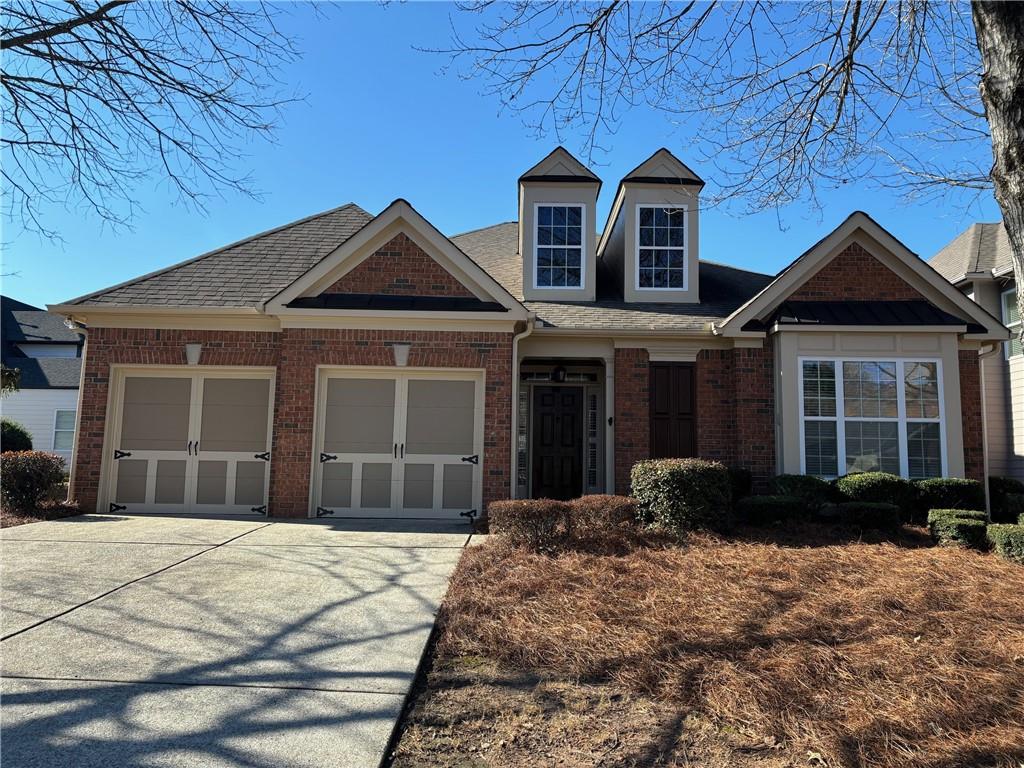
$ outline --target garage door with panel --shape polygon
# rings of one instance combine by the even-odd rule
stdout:
[[[272,400],[272,379],[266,374],[215,373],[181,374],[126,372],[120,382],[120,408],[117,416],[109,510],[133,513],[161,513],[266,514],[270,453],[270,407]]]
[[[479,378],[471,374],[418,373],[342,374],[330,372],[321,381],[319,475],[314,487],[316,515],[321,516],[456,518],[479,506],[480,476],[480,432],[482,428],[482,396]]]

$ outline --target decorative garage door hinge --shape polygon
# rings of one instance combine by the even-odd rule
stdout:
[[[125,457],[129,457],[132,455],[131,452],[128,452],[116,449],[114,451],[114,459],[117,460]]]
[[[113,513],[115,512],[127,510],[127,506],[117,504],[112,501],[109,505],[109,513]]]
[[[253,513],[265,515],[267,514],[267,508],[265,504],[260,506],[255,506],[250,509]]]
[[[336,460],[338,456],[321,452],[319,460],[322,463],[332,460]]]
[[[324,507],[317,506],[316,511],[316,516],[319,518],[327,516],[332,514],[332,510]]]
[[[459,515],[467,518],[471,523],[474,521],[477,514],[477,509],[471,509],[471,510],[460,512]]]
[[[270,461],[270,452],[268,451],[266,452],[258,453],[254,454],[254,458],[260,459],[264,461]]]
[[[471,455],[473,456],[462,457],[461,460],[463,462],[470,463],[476,465],[479,463],[479,455]]]

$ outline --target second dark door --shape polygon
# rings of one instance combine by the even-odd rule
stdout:
[[[696,454],[696,434],[695,421],[696,401],[694,367],[693,363],[650,363],[650,449],[652,458],[674,458],[691,457]]]
[[[533,395],[532,497],[537,498],[570,499],[580,496],[582,491],[582,462],[583,392],[577,387],[536,386]]]

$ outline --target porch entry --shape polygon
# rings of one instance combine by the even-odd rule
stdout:
[[[125,371],[115,375],[113,433],[115,437],[107,449],[111,468],[107,507],[103,511],[128,513],[215,514],[266,514],[269,478],[273,376],[270,372],[226,371],[182,372],[165,370]]]
[[[533,494],[537,498],[571,499],[582,495],[583,477],[583,389],[578,387],[535,386],[533,401]]]
[[[695,367],[693,363],[673,362],[651,362],[650,367],[649,397],[650,411],[650,448],[651,458],[682,458],[695,456],[697,451],[696,438],[696,400]]]
[[[313,514],[318,517],[386,517],[459,519],[481,509],[483,452],[483,372],[410,370],[406,371],[329,369],[321,372],[318,394],[316,452],[314,457]]]

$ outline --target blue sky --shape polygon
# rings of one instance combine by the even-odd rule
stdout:
[[[352,200],[375,214],[397,197],[406,198],[442,231],[451,234],[516,218],[516,178],[553,148],[555,136],[538,138],[518,114],[502,113],[497,98],[483,95],[484,83],[441,73],[445,58],[416,50],[448,43],[450,4],[349,4],[322,18],[294,5],[284,26],[295,33],[304,56],[280,75],[307,95],[305,101],[289,107],[275,142],[247,146],[244,161],[263,197],[259,202],[237,194],[212,200],[205,215],[181,206],[160,178],[141,184],[137,192],[143,211],[130,231],[115,231],[80,211],[48,208],[50,222],[64,237],[63,244],[43,241],[33,234],[19,234],[5,221],[3,245],[3,293],[34,304],[54,303],[149,272],[250,235]],[[701,257],[773,274],[856,209],[864,209],[919,254],[928,257],[973,221],[1000,219],[998,209],[990,195],[908,205],[895,193],[852,182],[840,189],[821,193],[822,212],[801,203],[751,216],[715,209],[704,211],[701,222]],[[662,145],[707,178],[713,175],[686,149],[701,126],[675,123],[658,113],[639,107],[627,115],[618,133],[599,142],[610,151],[597,158],[593,169],[605,182],[599,202],[599,221],[603,222],[619,178]],[[581,147],[582,136],[567,134],[562,141],[574,153]]]

